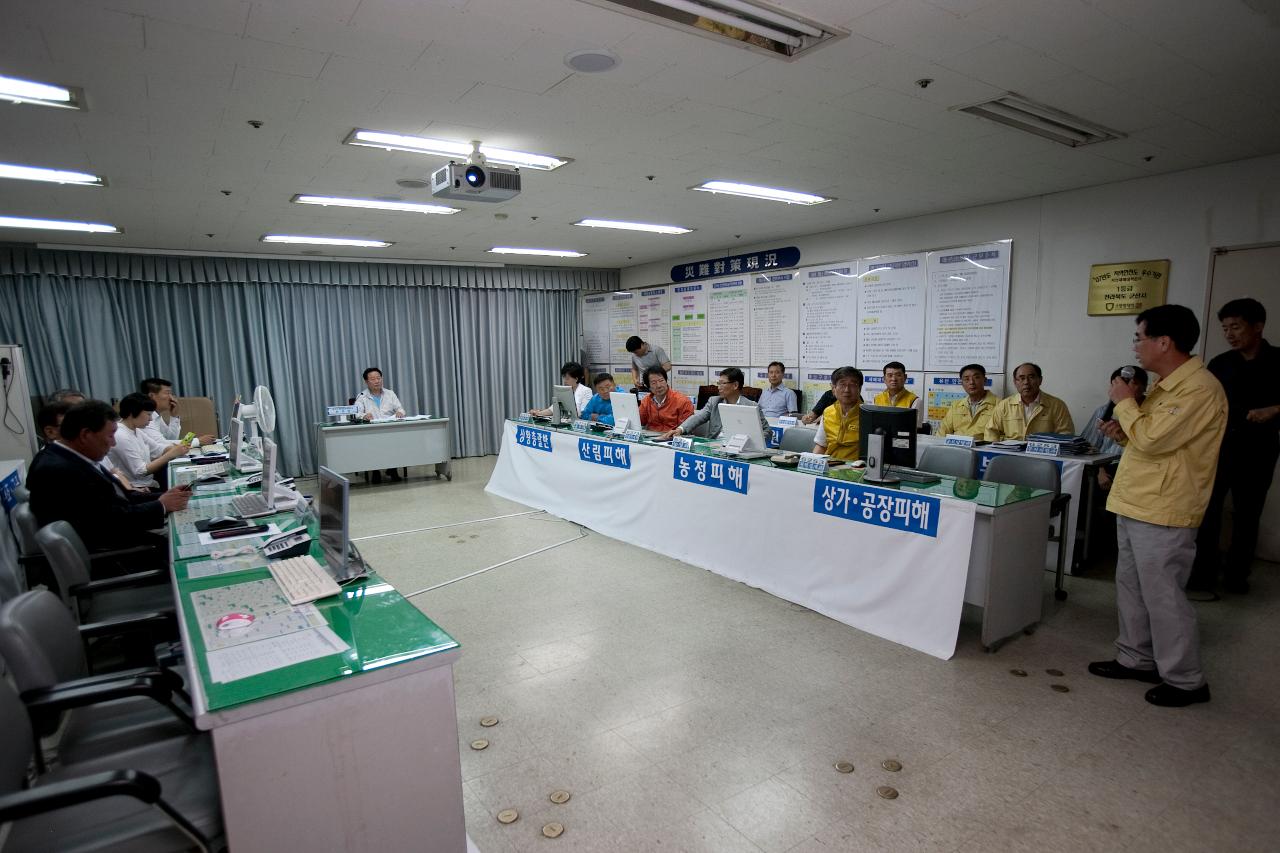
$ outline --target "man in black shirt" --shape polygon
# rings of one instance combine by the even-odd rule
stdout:
[[[1232,494],[1233,516],[1231,543],[1224,567],[1223,588],[1230,593],[1245,594],[1250,588],[1247,580],[1257,542],[1260,518],[1280,450],[1280,350],[1272,346],[1262,337],[1266,316],[1264,307],[1252,298],[1228,301],[1217,314],[1231,350],[1212,358],[1207,367],[1219,379],[1227,395],[1229,407],[1227,430],[1222,444],[1213,493],[1197,538],[1197,557],[1186,589],[1197,600],[1215,600],[1214,590],[1220,559],[1218,549],[1224,500],[1228,491]]]

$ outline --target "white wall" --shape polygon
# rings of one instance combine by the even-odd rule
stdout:
[[[723,255],[782,245],[798,245],[805,265],[878,254],[923,250],[1013,238],[1008,362],[1035,361],[1045,370],[1044,390],[1069,402],[1078,429],[1105,398],[1107,379],[1116,366],[1132,362],[1133,317],[1089,317],[1086,313],[1089,266],[1093,264],[1167,258],[1171,261],[1168,302],[1189,305],[1203,321],[1213,248],[1280,241],[1280,155],[916,218],[798,237],[782,237],[756,245],[727,248]],[[671,265],[717,254],[706,253],[623,269],[620,285],[626,290],[668,281]]]

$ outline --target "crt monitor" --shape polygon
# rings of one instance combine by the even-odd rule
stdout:
[[[915,409],[861,404],[860,409],[860,430],[859,445],[860,459],[868,459],[868,437],[873,434],[884,435],[882,465],[894,465],[906,468],[914,468],[916,459],[917,420],[918,414]]]
[[[318,510],[319,520],[319,539],[326,564],[339,582],[358,576],[359,560],[352,560],[349,538],[349,480],[331,469],[321,466],[319,470]]]
[[[623,418],[627,419],[627,429],[641,430],[640,419],[637,398],[632,392],[615,389],[610,395],[615,426],[619,424]]]
[[[552,385],[552,420],[557,423],[571,423],[579,417],[579,412],[574,394],[574,389],[566,385]]]

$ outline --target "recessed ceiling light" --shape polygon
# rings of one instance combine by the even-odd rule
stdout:
[[[585,257],[587,253],[565,250],[530,248],[498,247],[494,247],[487,251],[491,253],[523,255],[529,255],[572,258]]]
[[[834,200],[834,198],[815,195],[790,190],[724,181],[710,181],[700,185],[689,188],[693,190],[769,200],[783,201],[790,204],[811,205],[824,203]]]
[[[8,101],[16,104],[23,103],[70,109],[83,109],[83,93],[77,88],[54,85],[4,76],[0,76],[0,101]]]
[[[260,240],[265,243],[303,244],[357,247],[384,248],[395,244],[391,242],[367,239],[288,235],[265,235]]]
[[[102,177],[86,173],[70,171],[27,166],[15,164],[0,163],[0,178],[5,178],[91,186],[104,186],[106,182]]]
[[[565,63],[571,70],[582,73],[598,73],[611,70],[620,63],[618,57],[610,51],[603,49],[589,49],[571,52],[565,56]]]
[[[472,142],[412,136],[360,129],[356,128],[349,134],[343,143],[356,146],[380,148],[388,150],[400,150],[445,157],[466,158],[472,153]],[[480,151],[488,161],[495,164],[550,171],[571,162],[570,158],[504,149],[481,144]]]
[[[675,235],[690,233],[693,229],[670,225],[651,224],[597,219],[584,219],[573,224],[579,226],[650,232],[661,234]]]
[[[106,233],[115,234],[122,233],[121,229],[109,224],[56,220],[38,219],[8,216],[0,216],[0,227],[25,228],[47,230],[72,231],[92,233]]]
[[[382,200],[319,196],[298,194],[291,199],[292,203],[370,209],[427,214],[454,214],[462,211],[459,209],[441,205]]]

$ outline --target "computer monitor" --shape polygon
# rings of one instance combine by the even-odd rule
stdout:
[[[239,469],[241,461],[241,444],[243,437],[243,422],[237,417],[231,418],[231,426],[229,440],[229,459],[233,468]]]
[[[321,466],[319,470],[318,512],[319,518],[319,539],[325,561],[337,581],[341,582],[362,575],[360,560],[353,559],[349,538],[349,480],[331,469]]]
[[[636,397],[632,392],[615,389],[610,395],[615,426],[621,423],[621,419],[627,419],[627,429],[641,430],[638,402]]]
[[[914,408],[877,406],[863,403],[860,407],[860,436],[859,441],[860,457],[871,464],[868,454],[868,440],[871,435],[878,434],[884,437],[880,465],[894,465],[914,469],[916,458],[917,423],[918,413]]]
[[[731,404],[721,403],[718,407],[722,428],[720,439],[727,441],[734,435],[745,434],[749,439],[742,449],[744,453],[762,454],[768,450],[760,420],[760,410],[758,406],[746,404]]]
[[[579,418],[579,412],[574,394],[574,389],[566,385],[552,385],[552,419],[557,423],[571,423]]]

